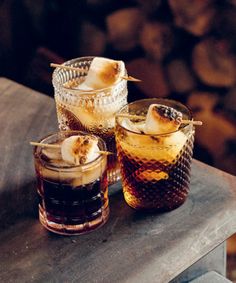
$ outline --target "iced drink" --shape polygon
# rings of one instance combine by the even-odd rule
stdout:
[[[55,134],[43,139],[40,143],[53,145],[56,148],[37,146],[34,151],[37,180],[37,190],[39,198],[39,214],[40,222],[49,230],[60,234],[69,235],[85,233],[93,230],[103,225],[107,220],[109,215],[108,192],[108,187],[106,170],[107,160],[106,155],[99,154],[99,150],[106,150],[105,143],[99,138],[80,132],[63,132]]]
[[[132,208],[153,211],[168,211],[178,207],[185,202],[189,191],[190,173],[194,136],[194,129],[192,124],[181,124],[181,120],[192,119],[189,110],[183,105],[174,101],[162,99],[146,99],[131,103],[123,108],[118,115],[116,121],[116,137],[118,156],[121,168],[122,182],[124,197],[127,202]],[[126,116],[119,117],[119,114],[130,114]]]
[[[116,153],[114,133],[115,119],[115,113],[121,109],[127,102],[127,81],[122,79],[122,75],[126,74],[124,63],[121,61],[116,61],[104,58],[96,57],[82,57],[64,63],[64,65],[79,68],[79,71],[75,71],[58,68],[53,72],[53,83],[55,91],[55,99],[60,130],[80,130],[89,132],[98,135],[105,140],[108,150],[112,152]],[[118,162],[117,163],[116,154],[108,156],[108,180],[110,184],[115,182],[120,178]]]

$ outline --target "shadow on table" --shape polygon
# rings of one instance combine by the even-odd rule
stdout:
[[[0,193],[0,230],[10,225],[15,224],[18,220],[22,218],[27,217],[37,218],[38,213],[37,204],[36,182],[34,179],[26,183],[19,186],[19,184],[8,183],[7,188]]]

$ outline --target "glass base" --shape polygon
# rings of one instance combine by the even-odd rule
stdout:
[[[107,206],[103,211],[101,216],[96,219],[92,221],[77,225],[71,225],[59,224],[48,220],[46,215],[46,211],[40,207],[39,212],[39,219],[41,224],[48,230],[54,233],[60,234],[63,235],[76,235],[85,234],[93,231],[103,226],[107,221],[109,217],[109,206]]]
[[[108,169],[107,174],[108,184],[109,186],[116,183],[117,182],[121,179],[120,170],[119,168],[115,168],[117,169],[109,170]]]
[[[162,213],[171,211],[176,209],[183,205],[186,202],[187,198],[187,197],[175,203],[170,205],[171,206],[165,205],[158,205],[154,206],[150,205],[150,206],[144,204],[136,203],[135,202],[130,200],[130,197],[126,197],[128,196],[124,194],[124,198],[127,204],[132,208],[138,211],[140,211],[150,213]]]

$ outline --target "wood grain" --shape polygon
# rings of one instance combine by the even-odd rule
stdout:
[[[48,134],[57,130],[57,124],[55,106],[54,100],[44,95],[3,78],[0,78],[0,115],[1,126],[0,145],[1,143],[0,153],[0,228],[14,222],[19,217],[26,214],[31,214],[35,212],[36,196],[34,185],[35,181],[32,148],[29,144],[30,141],[39,139]]]
[[[4,125],[1,140],[0,217],[2,229],[0,235],[0,252],[1,256],[0,273],[0,282],[136,282],[169,282],[187,268],[222,243],[236,231],[236,178],[232,176],[197,161],[193,162],[190,194],[185,204],[173,211],[163,214],[143,214],[128,207],[124,201],[120,182],[109,188],[111,214],[108,223],[101,228],[87,235],[68,237],[59,236],[46,231],[32,215],[35,210],[35,193],[32,151],[29,141],[34,140],[56,129],[55,109],[53,100],[36,92],[4,79],[0,79],[0,118]],[[16,223],[6,227],[9,222]]]

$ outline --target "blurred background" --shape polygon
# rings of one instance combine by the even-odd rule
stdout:
[[[197,129],[194,157],[202,161],[227,172],[236,175],[236,0],[230,0],[122,0],[118,1],[106,0],[66,0],[0,0],[0,76],[6,77],[42,92],[46,95],[53,96],[53,90],[51,82],[52,70],[49,66],[50,62],[61,63],[72,58],[83,56],[102,56],[125,61],[127,69],[129,74],[142,80],[141,83],[129,83],[129,101],[147,97],[165,97],[179,100],[190,107],[194,115],[195,119],[203,121],[204,125]],[[229,258],[229,277],[236,279],[236,245],[236,241],[230,241],[228,250]]]

